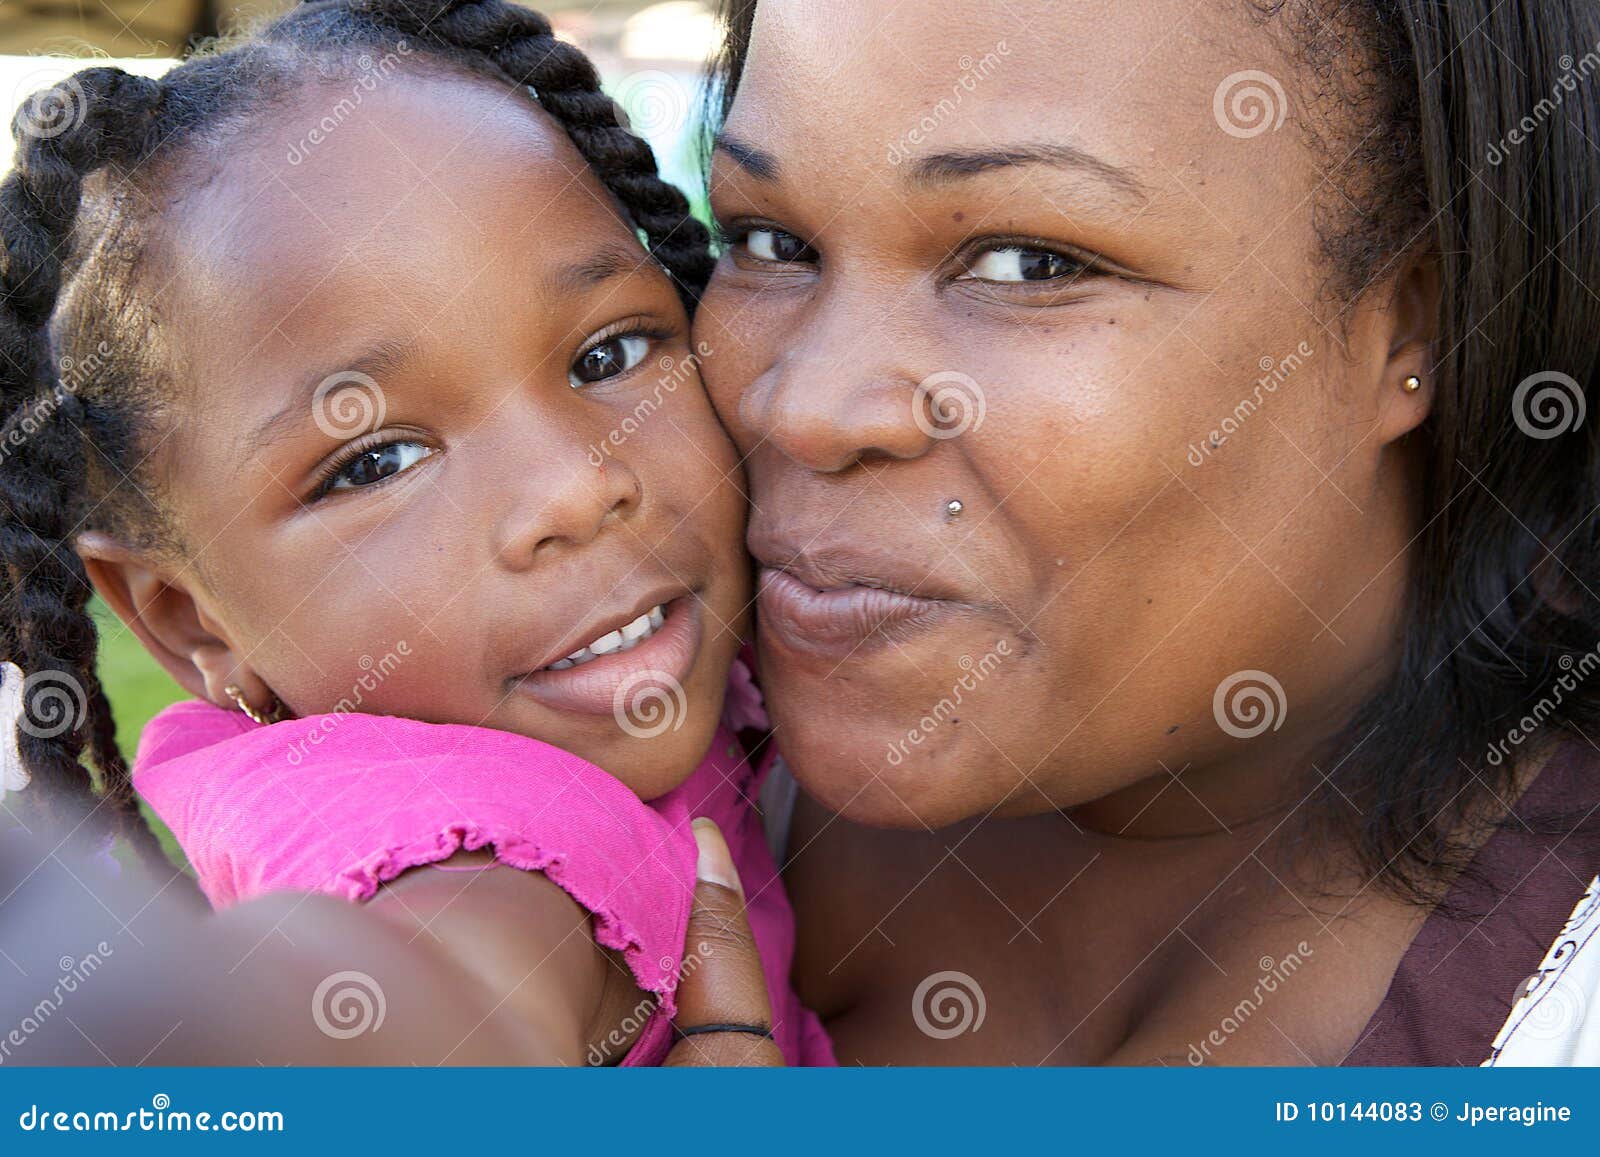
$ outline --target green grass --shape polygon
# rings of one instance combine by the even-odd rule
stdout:
[[[116,717],[118,745],[131,763],[143,727],[163,708],[188,696],[147,653],[137,639],[98,598],[89,607],[100,633],[99,676]]]
[[[143,727],[164,707],[190,696],[170,678],[144,649],[137,639],[97,597],[89,607],[100,634],[98,674],[116,719],[118,745],[131,765]],[[142,812],[175,865],[183,866],[185,861],[168,829],[146,807]]]

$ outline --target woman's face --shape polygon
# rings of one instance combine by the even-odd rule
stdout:
[[[1295,64],[1248,9],[1174,1],[867,6],[835,0],[761,0],[750,56],[713,163],[713,208],[730,241],[697,321],[712,397],[746,460],[753,500],[749,544],[761,568],[759,646],[780,741],[803,783],[828,806],[865,822],[909,826],[1083,804],[1150,780],[1130,797],[1147,799],[1179,772],[1204,810],[1222,815],[1244,800],[1241,767],[1279,777],[1372,686],[1391,656],[1414,516],[1400,436],[1424,417],[1428,391],[1406,393],[1411,316],[1387,297],[1332,324],[1316,222],[1339,199],[1305,136]]]

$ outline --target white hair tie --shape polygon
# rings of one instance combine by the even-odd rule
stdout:
[[[19,730],[24,714],[24,673],[17,665],[8,661],[0,664],[0,802],[8,792],[22,791],[30,784],[30,776],[23,766],[19,746]]]

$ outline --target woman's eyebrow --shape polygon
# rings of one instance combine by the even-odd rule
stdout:
[[[938,185],[1005,168],[1042,165],[1089,175],[1127,196],[1140,201],[1148,200],[1149,191],[1132,172],[1071,145],[1050,142],[1036,143],[1031,142],[978,149],[941,152],[917,159],[909,166],[909,180],[921,185]]]
[[[715,151],[722,152],[750,175],[764,181],[776,180],[779,172],[779,165],[775,156],[723,131],[718,134],[714,143]]]

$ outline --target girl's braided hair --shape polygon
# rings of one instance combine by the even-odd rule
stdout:
[[[658,176],[651,147],[627,129],[584,54],[556,38],[544,16],[501,0],[325,0],[304,5],[224,50],[191,59],[156,81],[109,67],[92,67],[27,100],[13,121],[16,163],[0,186],[0,656],[26,671],[24,720],[18,737],[23,763],[44,795],[78,806],[113,808],[136,839],[149,837],[134,810],[129,768],[116,747],[112,713],[96,675],[97,631],[86,608],[92,589],[72,540],[89,529],[147,544],[170,545],[143,462],[170,370],[153,306],[134,291],[143,253],[142,232],[157,214],[150,191],[173,172],[186,145],[216,142],[301,85],[369,69],[374,54],[415,67],[439,66],[530,90],[540,106],[559,123],[692,307],[711,270],[708,236],[680,192]]]

